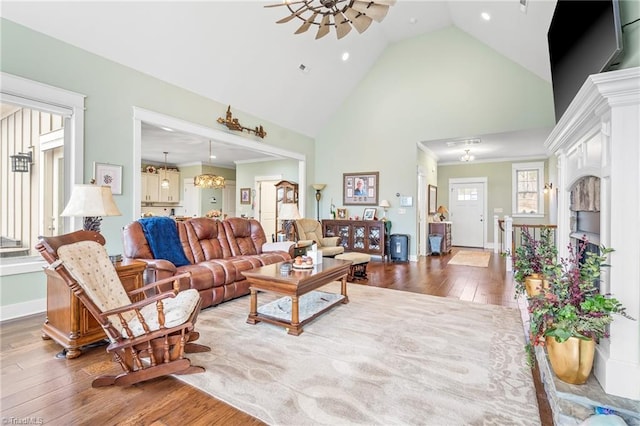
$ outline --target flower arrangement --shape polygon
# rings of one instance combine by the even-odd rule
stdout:
[[[630,319],[621,303],[609,295],[601,294],[598,287],[598,282],[602,268],[608,266],[605,262],[608,255],[613,249],[602,246],[599,253],[587,251],[588,241],[584,238],[579,242],[577,250],[570,244],[569,249],[571,254],[569,259],[563,259],[560,264],[547,265],[545,271],[551,287],[545,289],[538,295],[529,299],[530,327],[530,342],[528,350],[532,351],[532,346],[544,345],[547,337],[551,337],[560,343],[574,337],[584,340],[592,339],[597,342],[604,337],[608,337],[608,326],[613,320],[612,314],[616,313]]]
[[[545,270],[551,267],[555,264],[557,255],[557,248],[555,247],[552,228],[545,227],[541,228],[540,235],[540,239],[536,240],[531,234],[525,225],[522,229],[522,244],[516,248],[514,255],[514,279],[516,283],[516,298],[525,293],[526,290],[525,283],[526,278],[535,274],[541,275],[545,275]]]

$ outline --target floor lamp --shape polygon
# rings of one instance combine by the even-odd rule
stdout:
[[[316,193],[315,196],[317,204],[317,220],[320,221],[320,206],[321,192],[326,186],[326,184],[314,184],[311,186],[315,189]]]

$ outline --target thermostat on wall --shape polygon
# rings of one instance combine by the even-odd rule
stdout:
[[[400,206],[405,207],[411,207],[413,204],[413,197],[409,196],[401,196],[400,199]]]

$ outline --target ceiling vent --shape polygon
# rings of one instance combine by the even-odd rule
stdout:
[[[464,138],[462,139],[458,139],[447,141],[446,144],[448,147],[463,146],[467,146],[479,144],[481,143],[481,139],[479,138]]]

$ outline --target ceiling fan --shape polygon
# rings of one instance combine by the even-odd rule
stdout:
[[[348,34],[353,26],[359,33],[363,33],[370,25],[373,20],[380,22],[384,19],[390,6],[395,4],[397,0],[373,0],[369,1],[355,0],[285,0],[281,3],[264,6],[273,7],[286,6],[292,14],[277,21],[277,23],[285,23],[297,18],[304,22],[294,33],[299,34],[306,32],[313,24],[319,26],[315,39],[321,38],[329,33],[332,26],[336,29],[337,38],[340,39]]]

